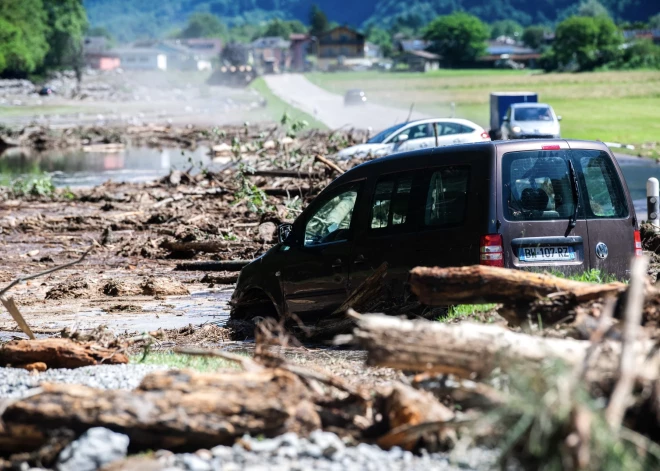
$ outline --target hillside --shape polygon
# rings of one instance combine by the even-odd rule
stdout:
[[[84,0],[92,26],[107,26],[121,41],[142,37],[162,36],[185,23],[189,14],[195,11],[209,11],[219,16],[228,24],[265,21],[273,17],[307,20],[310,6],[309,0],[139,0]],[[570,15],[577,7],[579,0],[409,0],[362,0],[358,2],[346,0],[317,0],[317,4],[326,12],[330,20],[358,27],[370,24],[388,26],[398,17],[404,17],[409,24],[425,24],[438,14],[446,14],[458,9],[463,9],[480,17],[486,21],[511,18],[523,24],[542,23],[551,23]],[[615,18],[630,21],[643,20],[660,11],[660,2],[645,0],[602,0]]]

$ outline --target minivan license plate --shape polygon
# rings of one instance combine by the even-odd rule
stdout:
[[[519,260],[529,262],[546,261],[571,261],[575,259],[575,254],[573,247],[563,246],[555,246],[549,247],[531,247],[519,248]]]

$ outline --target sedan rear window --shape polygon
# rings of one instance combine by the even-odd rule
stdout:
[[[582,219],[609,218],[627,218],[628,212],[626,201],[620,181],[608,153],[596,150],[560,150],[558,151],[536,151],[514,152],[505,154],[502,161],[504,212],[507,220],[516,221],[569,219],[575,212],[575,199],[569,161],[573,164],[579,188],[580,200],[577,216]]]

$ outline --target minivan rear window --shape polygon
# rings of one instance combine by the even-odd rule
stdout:
[[[580,204],[578,210],[578,218],[594,219],[599,218],[627,218],[628,210],[622,186],[612,162],[608,154],[598,150],[564,150],[546,151],[533,151],[513,152],[505,154],[502,161],[503,175],[503,200],[505,219],[513,221],[569,219],[574,213],[575,204],[569,162],[573,164],[580,191]]]

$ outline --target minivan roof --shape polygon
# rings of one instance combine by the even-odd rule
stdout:
[[[406,170],[405,162],[412,164],[423,158],[434,155],[441,156],[450,153],[472,153],[480,151],[490,154],[496,153],[498,148],[504,148],[504,151],[510,152],[532,150],[541,150],[545,146],[559,145],[564,149],[572,148],[602,150],[609,153],[609,148],[603,143],[599,141],[556,139],[526,139],[524,140],[507,140],[459,144],[405,152],[377,158],[363,163],[353,168],[340,176],[328,185],[327,189],[334,187],[348,181],[369,176],[383,166],[391,166],[397,162],[401,162],[401,170]]]

